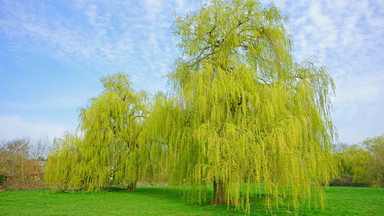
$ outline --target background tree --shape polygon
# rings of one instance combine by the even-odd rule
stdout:
[[[363,143],[367,150],[371,155],[372,157],[370,161],[370,170],[370,178],[372,179],[374,186],[379,187],[377,186],[384,187],[384,136],[378,136],[376,137],[366,139]]]
[[[356,145],[349,146],[345,146],[341,148],[333,153],[334,155],[335,161],[338,167],[339,175],[336,179],[332,181],[331,185],[340,186],[368,186],[372,184],[372,181],[370,177],[370,162],[372,159],[372,155],[367,151],[360,146]]]
[[[23,138],[19,139],[15,139],[10,141],[3,141],[0,146],[0,174],[2,177],[2,183],[8,188],[16,189],[20,189],[27,188],[29,185],[30,181],[26,164],[25,162],[29,159],[30,147],[30,140],[27,138]]]
[[[180,37],[181,57],[176,60],[174,71],[168,76],[173,84],[175,98],[167,103],[172,109],[165,108],[155,116],[153,125],[159,126],[151,132],[151,137],[166,142],[157,142],[166,153],[167,167],[170,183],[188,185],[193,188],[185,194],[190,202],[201,202],[205,197],[205,185],[213,184],[214,192],[212,204],[232,203],[248,212],[250,208],[250,197],[253,193],[262,190],[266,193],[266,207],[278,206],[284,198],[289,198],[293,207],[298,208],[300,204],[311,199],[314,190],[322,207],[325,199],[323,190],[318,186],[328,183],[333,167],[330,151],[334,130],[330,115],[331,106],[329,96],[333,91],[333,81],[323,67],[317,67],[309,60],[301,64],[293,63],[291,51],[291,41],[285,27],[286,17],[275,6],[263,7],[260,2],[254,0],[240,1],[227,1],[223,0],[202,5],[201,9],[177,18],[174,24],[175,34]]]
[[[9,189],[31,189],[42,188],[46,186],[43,176],[44,155],[45,157],[49,143],[48,138],[40,138],[35,141],[32,141],[28,138],[19,138],[8,141],[3,141],[0,145],[0,186]]]
[[[362,145],[338,145],[334,153],[334,157],[338,167],[339,173],[339,177],[333,180],[332,185],[351,186],[361,186],[384,187],[384,136],[379,136],[377,137],[369,138],[362,142]]]
[[[39,168],[39,172],[38,181],[36,181],[36,187],[46,187],[46,183],[44,179],[45,164],[49,153],[49,148],[53,146],[51,145],[52,141],[49,140],[48,136],[42,136],[35,141],[34,145],[31,146],[30,157],[31,160],[36,163]]]
[[[79,130],[81,134],[79,138],[72,136],[67,136],[55,153],[51,155],[51,163],[49,172],[54,173],[55,162],[58,164],[63,163],[62,169],[66,169],[70,168],[71,173],[68,179],[63,179],[56,175],[50,174],[50,180],[52,184],[63,183],[78,189],[85,188],[90,191],[94,190],[98,190],[102,187],[112,184],[128,183],[127,190],[134,191],[138,180],[139,172],[139,159],[137,151],[139,146],[138,139],[141,132],[144,119],[147,114],[145,100],[146,96],[144,92],[137,93],[132,90],[127,75],[119,73],[111,76],[107,76],[101,79],[104,90],[99,96],[91,99],[87,107],[80,110],[80,119]],[[68,159],[68,153],[72,153]]]
[[[51,142],[48,137],[49,136],[42,136],[36,140],[34,145],[32,147],[31,145],[30,158],[32,159],[37,163],[40,165],[41,164],[46,160],[49,152],[49,149]]]

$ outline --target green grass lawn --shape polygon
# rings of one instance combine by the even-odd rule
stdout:
[[[136,192],[124,192],[124,189],[115,188],[108,191],[89,193],[82,192],[54,193],[50,189],[30,191],[10,191],[0,192],[0,215],[91,215],[244,215],[244,213],[238,212],[231,210],[227,211],[227,206],[197,205],[186,205],[179,197],[179,191],[176,187],[158,186],[150,187],[139,187]],[[375,216],[384,215],[384,189],[362,188],[351,188],[331,187],[326,190],[328,203],[324,211],[317,209],[311,211],[304,209],[298,212],[299,215],[370,215]],[[292,215],[292,212],[280,209],[267,213],[262,205],[262,201],[257,201],[252,203],[251,208],[251,215]]]

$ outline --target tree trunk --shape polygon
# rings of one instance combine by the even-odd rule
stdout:
[[[129,183],[127,188],[126,191],[129,192],[134,192],[136,187],[137,182],[131,182],[133,183]]]
[[[136,175],[133,179],[129,180],[128,186],[126,190],[128,192],[134,192],[136,189],[136,187],[138,180],[139,173],[137,165],[136,166]]]
[[[213,184],[214,191],[211,205],[218,205],[227,204],[226,200],[226,196],[225,192],[224,183],[222,179],[216,180],[215,178]]]

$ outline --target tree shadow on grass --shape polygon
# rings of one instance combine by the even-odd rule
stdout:
[[[192,204],[183,199],[183,188],[176,186],[140,186],[142,187],[137,187],[135,192],[126,192],[126,187],[108,187],[103,190],[107,192],[118,193],[133,193],[138,196],[142,196],[155,198],[161,200],[167,200],[173,202],[180,202],[185,204],[189,204],[189,206],[193,206],[198,208],[202,208],[206,209],[210,211],[215,211],[226,212],[229,214],[244,214],[244,212],[240,210],[236,210],[234,205],[226,206],[228,205],[221,205],[217,206],[211,204],[211,200],[213,195],[213,190],[209,187],[207,188],[206,201],[199,204]],[[263,204],[264,203],[265,195],[262,194],[251,197],[251,208],[259,213],[261,212],[265,212],[265,208]]]
[[[181,192],[177,186],[142,186],[136,188],[136,191],[132,192],[126,191],[126,187],[110,187],[104,188],[104,190],[102,191],[117,193],[125,193],[130,194],[128,193],[133,193],[137,195],[140,195],[152,197],[157,197],[161,199],[181,199]]]
[[[167,200],[171,202],[177,202],[187,204],[187,202],[183,198],[183,191],[177,186],[140,186],[142,187],[137,187],[135,192],[126,192],[126,187],[108,187],[103,190],[107,192],[118,193],[126,193],[128,194],[133,193],[137,196],[150,197],[161,200]],[[288,209],[283,206],[278,209],[267,210],[264,205],[264,202],[266,198],[266,195],[262,193],[258,194],[253,194],[253,196],[250,196],[250,201],[251,211],[250,215],[289,215],[293,214],[292,209]],[[236,210],[234,205],[226,206],[228,205],[218,205],[220,206],[211,205],[211,200],[213,193],[212,189],[208,187],[206,197],[208,197],[206,201],[200,204],[189,204],[189,206],[194,206],[194,208],[201,208],[206,210],[210,212],[226,212],[226,214],[235,215],[244,215],[244,211],[240,210]]]

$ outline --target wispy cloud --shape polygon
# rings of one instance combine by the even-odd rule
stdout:
[[[0,45],[5,50],[0,50],[0,59],[19,58],[18,64],[24,64],[25,53],[43,55],[69,65],[83,65],[99,77],[103,75],[118,72],[128,73],[136,88],[154,92],[165,89],[166,80],[165,75],[170,70],[174,59],[179,51],[176,47],[177,39],[173,37],[170,27],[173,19],[172,12],[180,15],[197,9],[202,1],[171,0],[117,1],[107,1],[97,0],[93,1],[75,0],[60,2],[25,1],[17,0],[12,1],[0,0],[0,39],[5,38],[7,42]],[[367,137],[382,134],[384,130],[380,123],[384,121],[383,107],[384,103],[383,87],[384,79],[384,1],[380,0],[363,1],[331,0],[320,1],[316,0],[284,0],[275,2],[283,11],[291,14],[290,31],[294,39],[294,55],[297,61],[302,61],[311,56],[320,64],[327,66],[336,83],[337,89],[334,101],[335,113],[335,123],[339,130],[340,141],[354,143]],[[35,103],[24,103],[29,106],[38,108],[50,103],[55,103],[52,99],[37,98]],[[76,103],[75,94],[56,102],[56,105],[64,107]],[[12,103],[8,100],[0,99],[9,106],[18,106],[22,103]]]
[[[344,142],[355,143],[368,137],[380,135],[384,132],[384,128],[381,123],[384,119],[384,84],[384,6],[383,1],[352,1],[338,0],[318,1],[314,0],[310,1],[299,0],[301,1],[289,1],[277,2],[278,6],[291,14],[291,29],[295,47],[294,54],[297,60],[301,61],[310,56],[315,57],[316,62],[327,66],[336,83],[336,97],[334,101],[334,120],[339,132],[340,141]]]
[[[21,102],[3,101],[0,100],[0,106],[4,108],[5,107],[6,107],[10,110],[37,110],[60,109],[71,108],[76,109],[85,106],[89,98],[96,96],[96,95],[92,96],[82,95],[55,95],[54,97],[42,98],[41,100],[25,101]]]
[[[102,1],[76,1],[68,2],[69,7],[65,5],[54,4],[46,5],[42,2],[31,5],[16,1],[10,2],[3,2],[1,12],[6,16],[0,17],[0,34],[4,34],[8,37],[13,39],[13,43],[7,45],[15,53],[32,52],[30,53],[41,53],[64,62],[86,64],[103,74],[125,70],[121,72],[135,73],[136,77],[140,76],[146,80],[149,74],[158,77],[169,71],[168,65],[172,64],[173,59],[177,53],[170,28],[173,19],[172,12],[183,13],[187,10],[191,10],[198,3],[188,3],[181,0],[173,1],[147,0],[137,4],[132,2],[119,4]],[[116,71],[103,72],[101,68],[111,68]]]
[[[82,94],[86,88],[90,88],[88,82],[95,81],[94,76],[98,77],[108,74],[119,72],[128,73],[136,89],[144,89],[153,93],[160,90],[165,90],[166,79],[165,75],[169,70],[177,51],[170,27],[173,19],[172,12],[180,14],[192,9],[199,3],[181,0],[173,1],[145,1],[141,2],[127,1],[117,2],[72,0],[64,3],[58,2],[33,2],[0,0],[0,40],[5,39],[6,43],[1,43],[0,60],[14,59],[24,73],[34,73],[30,68],[30,61],[25,60],[26,54],[44,56],[69,65],[80,65],[93,73],[91,80],[83,80],[84,89],[62,91],[62,95],[45,93],[42,95],[36,94],[26,100],[20,95],[19,99],[14,89],[30,89],[38,86],[29,86],[29,81],[22,79],[13,85],[13,89],[1,89],[2,92],[11,91],[14,98],[0,98],[1,136],[8,137],[23,135],[33,136],[44,131],[51,136],[60,136],[66,126],[55,121],[61,122],[58,117],[51,121],[53,115],[61,116],[60,112],[71,110],[69,115],[67,112],[64,116],[74,116],[80,106],[84,106],[88,98],[97,95]],[[15,75],[13,71],[5,70],[0,72],[6,80]],[[83,79],[88,76],[81,76],[71,72],[72,79]],[[47,71],[42,76],[55,76],[55,72]],[[34,113],[39,113],[39,118],[33,117]],[[83,74],[88,71],[78,71]]]
[[[22,117],[18,115],[0,115],[0,141],[5,140],[10,140],[25,137],[29,137],[34,140],[36,140],[42,137],[48,136],[51,141],[56,137],[62,137],[65,131],[70,129],[74,130],[75,128],[72,126],[59,124],[40,119],[27,119]]]

